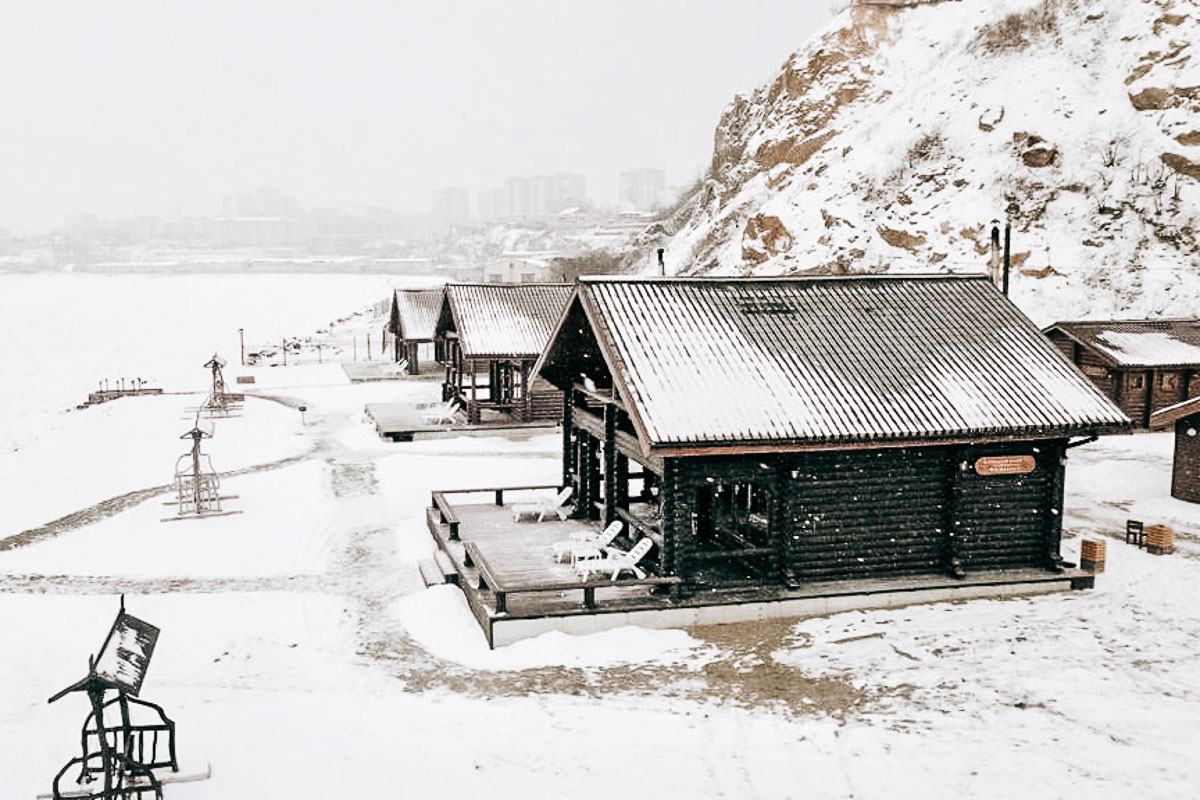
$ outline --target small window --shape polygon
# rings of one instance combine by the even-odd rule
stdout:
[[[1160,389],[1177,390],[1179,386],[1179,374],[1172,372],[1161,373],[1160,384]]]
[[[1144,389],[1144,376],[1141,372],[1130,376],[1129,381],[1130,387],[1133,389]]]

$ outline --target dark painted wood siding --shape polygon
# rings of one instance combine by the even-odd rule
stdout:
[[[1173,474],[1171,494],[1178,499],[1200,504],[1200,415],[1194,415],[1177,421],[1175,428],[1175,444],[1173,464]],[[1188,435],[1188,430],[1195,431],[1196,435]]]
[[[561,420],[563,409],[563,393],[543,379],[537,378],[531,382],[527,420],[532,421],[554,421]]]
[[[806,453],[796,462],[791,486],[789,509],[790,535],[787,548],[792,578],[799,582],[854,577],[869,577],[936,572],[943,571],[948,465],[945,448],[917,448],[892,450]]]
[[[1062,453],[1061,445],[1044,445],[1033,447],[1029,445],[1000,448],[965,448],[961,450],[955,482],[954,514],[958,556],[964,570],[994,569],[1047,566],[1047,554],[1054,545],[1050,544],[1053,481]],[[1035,459],[1035,469],[1029,474],[979,476],[974,465],[983,456],[1032,455]]]
[[[1069,360],[1076,363],[1076,345],[1074,340],[1059,331],[1055,330],[1048,333],[1047,336]]]
[[[1189,373],[1185,370],[1164,370],[1156,372],[1155,379],[1156,383],[1155,388],[1152,412],[1181,402],[1187,399],[1187,393]]]
[[[1108,364],[1101,359],[1093,352],[1083,347],[1079,347],[1076,362],[1082,372],[1107,396],[1115,402],[1118,402],[1116,382]]]

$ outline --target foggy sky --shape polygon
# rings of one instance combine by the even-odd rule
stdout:
[[[615,201],[617,171],[635,166],[663,167],[670,185],[685,183],[706,164],[719,112],[736,92],[753,90],[830,17],[829,0],[449,0],[442,2],[265,0],[78,0],[45,3],[32,0],[9,7],[0,34],[0,87],[4,111],[0,156],[0,226],[21,234],[49,230],[71,214],[182,216],[219,213],[224,194],[269,185],[293,196],[301,206],[373,205],[427,212],[431,190],[456,185],[474,192],[498,184],[506,176],[566,171],[584,173],[593,202]]]

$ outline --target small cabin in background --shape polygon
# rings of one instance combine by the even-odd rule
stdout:
[[[686,590],[746,587],[796,589],[824,581],[1020,571],[1059,570],[1065,462],[1071,438],[1127,431],[1131,422],[1048,341],[983,275],[772,279],[582,278],[537,366],[537,374],[563,392],[563,486],[574,486],[577,513],[593,519],[624,520],[632,538],[651,537],[659,575],[678,576]]]
[[[1150,427],[1150,416],[1156,411],[1200,396],[1200,319],[1172,320],[1092,321],[1061,321],[1047,328],[1045,333],[1065,355],[1141,428]]]
[[[439,358],[445,366],[442,400],[458,400],[465,409],[469,424],[477,424],[489,417],[500,415],[519,422],[555,421],[560,418],[562,407],[561,393],[543,380],[534,379],[532,369],[564,307],[572,289],[569,284],[453,284],[446,285],[435,331],[435,345]]]
[[[387,329],[392,323],[385,327],[385,349],[398,360],[403,359],[407,360],[410,374],[417,374],[422,364],[430,365],[441,360],[435,351],[434,334],[443,299],[444,290],[440,288],[427,290],[397,290],[394,295],[398,321],[398,341],[390,341]]]
[[[1174,498],[1200,504],[1200,398],[1195,398],[1155,412],[1150,419],[1150,427],[1155,430],[1173,429],[1175,434],[1171,493]]]

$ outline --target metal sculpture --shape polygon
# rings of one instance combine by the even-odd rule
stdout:
[[[222,513],[219,476],[213,468],[209,457],[201,452],[201,440],[212,438],[211,432],[201,430],[198,424],[178,438],[192,440],[192,446],[189,452],[182,455],[177,459],[174,474],[176,488],[178,516],[193,515],[201,516]]]
[[[222,370],[226,362],[214,353],[213,357],[203,366],[211,371],[211,385],[209,394],[205,402],[201,407],[201,411],[208,417],[227,417],[241,408],[244,401],[244,394],[227,392]]]
[[[87,676],[48,699],[52,703],[73,692],[86,692],[92,709],[83,726],[81,737],[82,754],[70,760],[55,777],[51,794],[39,796],[56,800],[79,798],[86,800],[161,800],[163,784],[208,779],[212,768],[196,774],[181,774],[176,753],[175,724],[158,705],[138,698],[159,634],[158,628],[126,613],[122,595],[120,610],[98,654],[89,658]],[[67,777],[78,768],[76,777]]]

